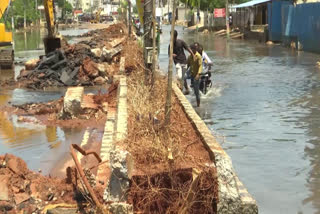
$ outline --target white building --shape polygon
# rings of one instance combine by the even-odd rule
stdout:
[[[119,0],[102,0],[101,6],[99,7],[103,8],[103,10],[102,14],[109,15],[110,15],[114,12],[117,12],[119,7]]]
[[[67,0],[72,6],[75,9],[81,9],[85,12],[91,12],[95,11],[99,8],[103,6],[102,5],[103,0]]]

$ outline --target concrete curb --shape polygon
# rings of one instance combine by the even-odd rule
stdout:
[[[190,103],[177,86],[178,85],[173,84],[173,90],[184,110],[187,116],[193,125],[195,129],[201,138],[203,143],[205,147],[209,153],[211,160],[215,163],[218,175],[219,189],[219,201],[217,207],[218,214],[258,214],[258,207],[256,202],[253,198],[248,192],[244,186],[240,181],[236,173],[233,168],[231,159],[226,153],[221,146],[216,140],[202,119],[198,115],[195,111]]]
[[[118,146],[115,142],[123,140],[127,137],[127,121],[128,117],[127,102],[127,87],[126,76],[122,75],[117,75],[114,79],[119,81],[117,96],[117,107],[116,112],[112,112],[110,116],[108,114],[108,119],[106,123],[101,148],[101,153],[100,155],[103,161],[107,161],[111,171],[110,179],[107,181],[107,185],[103,197],[107,201],[113,201],[109,206],[111,213],[120,213],[129,214],[133,213],[133,209],[132,205],[126,203],[127,199],[127,190],[129,187],[129,177],[133,162],[129,153]],[[124,68],[125,58],[121,57],[120,73],[124,73]]]
[[[127,86],[126,77],[121,75],[119,78],[118,92],[117,97],[118,97],[117,108],[116,122],[115,124],[116,126],[115,131],[116,129],[115,136],[115,140],[117,141],[124,140],[127,136],[127,120],[128,116],[127,109]]]

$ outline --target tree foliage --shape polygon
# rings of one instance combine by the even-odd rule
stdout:
[[[36,7],[36,1],[24,0],[15,0],[14,2],[13,0],[11,7],[9,7],[8,15],[7,19],[7,23],[10,23],[11,19],[11,17],[14,17],[15,25],[18,26],[22,26],[24,21],[24,13],[26,13],[26,20],[27,24],[29,24],[33,22],[38,19],[39,19],[40,15]],[[42,4],[42,0],[36,0],[38,1],[38,6],[41,2]]]
[[[56,0],[56,4],[57,4],[59,8],[63,8],[64,9],[66,13],[72,13],[73,9],[72,5],[66,0]]]
[[[11,22],[11,17],[14,17],[14,23],[16,27],[21,27],[23,26],[24,18],[24,12],[26,12],[26,21],[28,25],[35,22],[35,21],[39,20],[40,16],[40,12],[38,11],[37,6],[42,5],[43,5],[43,0],[15,0],[14,2],[13,0],[11,7],[9,8],[8,15],[6,22],[6,24],[10,26]],[[68,0],[55,0],[55,4],[57,4],[59,8],[65,8],[65,13],[72,13],[73,8],[71,4],[66,1]]]
[[[208,9],[209,11],[213,11],[215,7],[216,8],[224,8],[226,3],[226,1],[224,0],[180,0],[182,3],[187,4],[188,8],[192,8],[191,9],[200,7],[200,10],[206,11]],[[238,4],[246,2],[251,0],[229,0],[229,4]]]

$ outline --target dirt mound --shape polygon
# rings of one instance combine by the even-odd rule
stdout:
[[[73,198],[74,192],[71,184],[67,184],[64,180],[49,178],[33,172],[28,169],[26,163],[21,159],[9,154],[0,156],[0,213],[10,211],[14,213],[20,210],[23,210],[30,213],[42,210],[47,203],[70,203],[74,204],[76,202]]]

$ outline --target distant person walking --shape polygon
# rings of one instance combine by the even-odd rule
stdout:
[[[194,53],[192,51],[184,41],[180,39],[177,39],[178,34],[176,30],[174,32],[173,51],[173,59],[175,64],[176,70],[177,79],[180,81],[180,86],[179,86],[183,91],[183,87],[185,75],[187,68],[187,60],[184,50],[187,50],[192,58],[194,57]],[[170,44],[168,50],[168,55],[170,55]]]
[[[200,24],[201,20],[200,12],[198,8],[197,15],[197,21],[198,23],[196,24]]]

